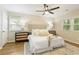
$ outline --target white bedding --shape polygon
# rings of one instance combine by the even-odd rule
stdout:
[[[29,40],[30,52],[33,53],[38,53],[38,51],[41,52],[43,52],[47,50],[53,50],[53,48],[64,46],[64,39],[63,38],[59,36],[55,37],[54,38],[50,40],[50,47],[49,44],[49,40],[47,36],[37,36],[31,35],[29,36]]]
[[[50,42],[50,46],[54,48],[64,46],[64,39],[62,37],[58,36],[56,37],[54,37]]]
[[[49,44],[47,37],[47,36],[42,37],[44,36],[39,37],[41,36],[36,36],[30,35],[29,38],[30,52],[36,52],[36,50],[40,49],[38,50],[48,48],[48,44]]]

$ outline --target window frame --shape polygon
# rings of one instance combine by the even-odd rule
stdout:
[[[76,18],[79,18],[79,17],[75,17],[73,21],[73,29],[74,31],[79,31],[79,30],[75,30],[74,26],[76,25],[79,26],[79,24],[75,24],[75,22],[74,22]],[[78,20],[79,20],[79,19]]]
[[[9,15],[9,31],[13,32],[17,31],[21,31],[21,27],[19,27],[20,29],[15,30],[17,29],[12,29],[11,27],[16,25],[16,28],[18,26],[22,26],[20,24],[16,22],[17,23],[13,24],[11,22],[11,18],[17,19],[19,22],[21,20],[21,16],[19,16]],[[18,17],[20,19],[15,18]]]
[[[65,19],[63,21],[63,30],[66,31],[70,31],[71,29],[71,23],[69,19]],[[68,30],[64,28],[65,25],[70,25],[70,28]],[[68,20],[69,20],[69,24],[65,24],[65,21]]]
[[[74,25],[79,25],[79,24],[74,24],[74,22],[75,18],[79,18],[79,16],[75,17],[69,18],[67,18],[63,20],[63,31],[77,31],[78,33],[79,30],[74,30]],[[70,22],[70,30],[65,30],[64,27],[64,20],[66,20],[67,19],[71,19],[69,20]]]

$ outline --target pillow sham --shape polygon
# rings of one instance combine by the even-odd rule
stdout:
[[[42,29],[33,29],[32,31],[32,35],[41,36],[48,36],[49,34],[48,30]]]
[[[49,34],[50,33],[46,30],[40,30],[39,32],[39,36],[48,36]]]

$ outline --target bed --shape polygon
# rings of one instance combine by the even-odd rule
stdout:
[[[35,54],[38,53],[44,52],[50,50],[51,50],[53,49],[49,47],[49,43],[47,37],[41,37],[35,36],[31,36],[29,42],[30,48],[30,52]]]
[[[33,54],[44,52],[49,50],[53,50],[53,48],[64,46],[64,39],[62,37],[58,36],[53,36],[49,34],[47,30],[33,30],[32,33],[33,34],[29,36],[29,43],[30,49],[30,53],[35,53]]]

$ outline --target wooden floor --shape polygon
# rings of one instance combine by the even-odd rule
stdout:
[[[0,55],[21,55],[19,54],[23,55],[24,53],[24,43],[23,42],[20,42],[16,43],[9,43],[4,46],[3,49],[0,50]]]
[[[19,42],[15,43],[9,43],[4,46],[3,49],[0,50],[0,55],[24,55],[24,42]],[[72,44],[69,42],[67,42],[67,43],[72,45],[76,47],[76,46]],[[78,45],[77,47],[79,47]],[[62,50],[62,49],[61,48],[61,50]]]

